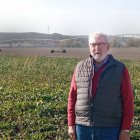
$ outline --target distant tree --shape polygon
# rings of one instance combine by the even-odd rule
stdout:
[[[117,47],[117,39],[115,39],[110,43],[112,44],[110,44],[112,48]]]
[[[77,42],[76,42],[72,44],[72,47],[75,48],[80,48],[81,46],[81,44]]]
[[[73,40],[69,39],[67,40],[66,40],[63,42],[64,46],[71,48],[73,43]]]
[[[127,47],[140,47],[140,39],[132,38],[130,39],[128,39],[127,42]]]
[[[11,43],[9,43],[9,47],[12,47],[14,45]]]

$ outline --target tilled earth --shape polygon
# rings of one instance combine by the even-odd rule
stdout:
[[[40,47],[36,48],[0,48],[0,56],[2,55],[23,56],[39,56],[56,57],[54,56],[61,57],[70,57],[81,58],[85,58],[89,56],[89,49],[87,48],[65,48],[66,52],[67,53],[61,52],[63,51],[59,48],[47,48]],[[140,60],[140,48],[110,48],[110,49],[109,53],[113,54],[114,57],[124,59],[133,59]],[[51,53],[52,50],[54,50],[54,53]]]

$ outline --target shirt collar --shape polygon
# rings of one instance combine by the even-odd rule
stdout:
[[[101,67],[105,64],[107,63],[109,56],[107,55],[105,59],[100,63],[102,64],[96,65],[94,62],[94,67],[95,71],[98,71],[100,67]]]

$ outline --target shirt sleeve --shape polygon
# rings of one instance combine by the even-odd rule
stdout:
[[[75,125],[75,106],[77,98],[77,89],[75,77],[75,71],[74,71],[71,82],[70,91],[69,90],[68,102],[67,113],[68,121],[68,125],[71,126]]]
[[[131,83],[129,74],[127,68],[124,68],[123,74],[122,85],[122,95],[123,109],[123,113],[122,124],[121,129],[124,130],[124,129],[126,130],[130,130],[131,128],[132,123],[134,115],[134,102],[133,89]]]

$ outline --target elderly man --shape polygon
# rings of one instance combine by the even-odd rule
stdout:
[[[130,140],[129,132],[131,128],[132,121],[134,113],[134,109],[133,92],[128,71],[125,65],[117,60],[110,54],[108,54],[109,48],[109,43],[108,38],[106,34],[96,32],[89,35],[89,44],[90,56],[86,59],[78,63],[74,71],[72,79],[71,84],[68,100],[68,132],[70,136],[73,140]]]

